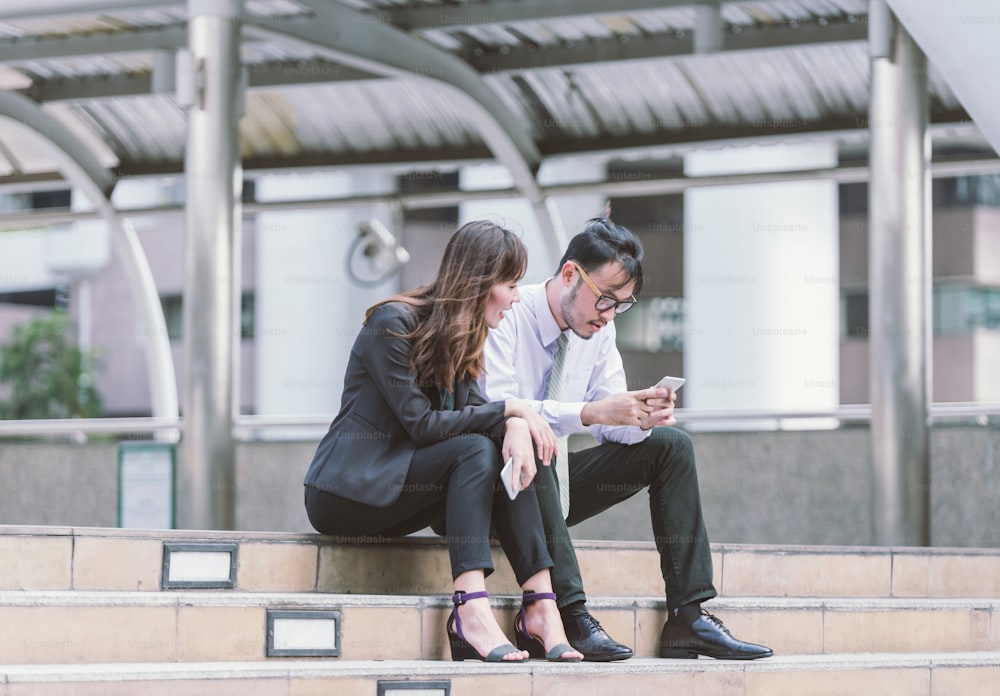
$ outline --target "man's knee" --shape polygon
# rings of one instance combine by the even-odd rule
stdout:
[[[662,461],[682,466],[695,467],[695,453],[693,443],[690,436],[686,431],[673,427],[660,426],[653,429],[647,441],[649,445],[661,450],[662,456],[657,458]]]

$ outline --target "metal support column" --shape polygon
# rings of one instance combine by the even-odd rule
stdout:
[[[229,529],[235,528],[235,462],[232,426],[235,413],[235,357],[239,348],[240,247],[240,196],[242,177],[239,155],[238,119],[242,111],[240,81],[240,20],[243,0],[188,0],[190,61],[190,74],[178,74],[178,81],[191,84],[186,161],[186,212],[184,314],[184,436],[178,476],[178,526],[182,528]]]
[[[901,24],[894,17],[883,0],[872,0],[869,11],[872,84],[870,112],[869,264],[870,306],[870,347],[875,539],[880,545],[930,545],[930,497],[928,421],[931,305],[930,232],[930,140],[928,131],[927,59]]]

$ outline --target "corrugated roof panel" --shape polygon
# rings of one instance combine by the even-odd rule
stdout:
[[[240,124],[240,139],[241,153],[243,157],[263,156],[288,156],[298,154],[303,150],[296,133],[297,120],[294,108],[283,95],[272,93],[252,93],[247,95],[247,112]]]
[[[793,58],[802,65],[802,69],[809,75],[829,111],[836,114],[845,114],[866,108],[868,101],[869,66],[866,44],[862,42],[855,46],[822,45],[806,49],[795,49]]]
[[[0,23],[0,37],[19,38],[29,37],[46,38],[87,35],[161,27],[184,23],[187,17],[187,3],[183,0],[177,0],[172,7],[168,1],[161,6],[146,8],[141,7],[89,12],[85,9],[68,16],[49,16],[27,19],[11,19]],[[309,12],[307,7],[292,0],[246,0],[245,12],[250,15],[273,16],[295,15]]]
[[[543,136],[543,130],[528,108],[522,95],[522,90],[511,74],[496,73],[484,76],[485,81],[519,122],[527,124],[533,138],[540,141]]]
[[[245,12],[252,14],[267,16],[289,16],[309,13],[310,9],[306,6],[292,0],[245,0]]]
[[[75,103],[70,107],[75,116],[89,123],[90,128],[97,132],[112,151],[121,159],[136,162],[176,161],[182,159],[186,140],[186,126],[184,114],[171,97],[163,95],[147,95],[149,96],[96,100]]]
[[[619,79],[611,80],[597,71],[575,74],[572,82],[573,92],[580,103],[589,104],[589,108],[580,115],[595,119],[597,133],[609,134],[619,136],[627,135],[635,130],[634,118],[643,119],[643,115],[648,113],[644,98],[626,88],[629,81],[628,70],[617,71]]]
[[[694,27],[696,11],[692,8],[678,8],[674,9],[630,13],[626,16],[645,32],[653,34],[681,31],[690,31]]]
[[[256,154],[288,154],[267,140],[274,137],[274,128],[287,127],[303,150],[323,152],[345,151],[356,152],[388,151],[403,148],[463,146],[480,141],[469,115],[462,110],[462,103],[428,81],[412,80],[378,80],[367,82],[289,87],[256,95],[255,99],[265,98],[284,107],[282,125],[275,122],[269,131],[266,123],[254,121],[251,128],[244,127],[244,134],[254,138],[249,144]],[[317,109],[316,104],[323,104],[323,109]]]
[[[48,17],[0,22],[0,35],[13,38],[17,37],[48,38],[87,35],[133,30],[139,28],[150,28],[177,24],[185,21],[187,12],[184,4],[180,4],[177,8],[122,10],[86,16]]]
[[[460,29],[456,29],[453,33],[458,37],[465,38],[467,43],[470,39],[472,43],[490,50],[498,50],[505,46],[519,46],[523,42],[503,26],[488,24],[464,26]]]
[[[829,110],[820,87],[804,67],[802,61],[786,52],[775,50],[769,51],[763,56],[772,71],[770,83],[771,91],[781,94],[780,103],[787,107],[784,114],[772,109],[771,116],[784,119],[792,117],[805,120],[816,120],[829,116]]]
[[[722,6],[722,18],[726,23],[738,25],[761,24],[780,24],[798,21],[811,21],[815,19],[841,17],[849,15],[863,16],[867,15],[867,0],[838,0],[834,2],[827,0],[802,0],[798,2],[784,1],[758,1],[738,3],[728,3]]]
[[[612,21],[604,21],[595,17],[571,17],[563,20],[544,22],[545,26],[560,40],[566,42],[584,41],[590,39],[611,38],[620,32],[612,28],[616,26],[623,34],[634,34],[639,32],[634,23],[623,17],[616,23]]]
[[[423,31],[416,34],[433,45],[444,50],[456,52],[462,49],[465,44],[460,40],[444,29],[432,29]]]
[[[306,61],[325,56],[321,51],[313,49],[306,45],[289,42],[278,42],[244,41],[241,47],[241,56],[244,62],[251,65],[261,63],[284,61]]]
[[[650,132],[682,129],[686,127],[699,127],[705,124],[709,116],[700,97],[694,90],[690,81],[679,64],[673,62],[643,63],[627,73],[631,83],[628,88],[636,88],[646,104],[651,116]],[[647,132],[639,122],[636,129]]]
[[[391,99],[398,99],[414,109],[414,116],[411,120],[417,134],[426,147],[464,146],[481,142],[478,129],[475,124],[475,114],[467,108],[465,99],[450,88],[435,84],[432,80],[386,80],[372,84],[381,92],[378,103]]]
[[[625,128],[622,134],[629,132],[649,133],[659,130],[657,115],[653,111],[650,101],[644,93],[646,90],[660,92],[664,87],[658,80],[654,83],[642,82],[638,71],[626,69],[619,72],[617,78],[610,80],[606,77],[600,77],[605,85],[610,84],[614,85],[613,90],[601,90],[590,84],[596,76],[584,71],[576,76],[584,95],[601,94],[601,101],[594,100],[598,116],[607,123],[610,131],[615,132],[616,123],[606,121],[606,113],[617,114],[620,110],[621,120],[616,126]],[[603,102],[607,102],[607,108],[599,105]]]
[[[531,89],[531,94],[525,94],[522,98],[534,98],[543,121],[542,128],[543,132],[574,137],[593,137],[600,134],[597,122],[589,111],[586,103],[575,90],[571,90],[568,81],[560,71],[548,70],[523,74],[520,78],[523,85]]]
[[[120,159],[110,146],[91,125],[91,123],[82,119],[76,105],[68,102],[55,102],[44,105],[44,110],[60,122],[86,147],[94,154],[101,165],[107,168],[114,168],[120,163]]]
[[[646,83],[659,84],[661,88],[654,92],[650,90],[643,91],[650,103],[651,110],[668,129],[681,129],[689,127],[705,127],[713,117],[682,63],[672,61],[661,64],[653,63],[645,64],[642,69],[647,74]],[[641,73],[636,80],[643,80]]]
[[[69,79],[105,75],[119,75],[147,72],[152,69],[152,60],[149,53],[121,53],[117,54],[85,56],[75,58],[66,58],[28,61],[15,64],[17,70],[33,80]]]
[[[869,62],[864,40],[855,42],[590,64],[484,75],[482,79],[543,148],[562,139],[593,138],[598,149],[603,138],[664,134],[663,141],[686,136],[677,131],[697,128],[699,138],[714,126],[759,131],[753,124],[799,119],[808,123],[867,112]],[[420,77],[275,87],[249,92],[246,115],[241,124],[241,146],[245,157],[290,157],[322,153],[381,153],[415,149],[462,148],[482,142],[476,123],[480,111],[448,87]],[[697,14],[693,5],[637,12],[619,11],[617,3],[607,2],[608,13],[577,17],[548,17],[502,24],[449,25],[446,17],[458,0],[340,0],[361,12],[414,7],[441,9],[442,25],[416,34],[438,48],[463,55],[502,54],[511,49],[608,43],[638,36],[690,35]],[[75,130],[100,156],[138,163],[182,160],[185,142],[184,114],[167,94],[46,104],[46,109]],[[743,0],[722,4],[722,17],[730,26],[767,40],[767,26],[865,20],[868,0]],[[90,34],[100,47],[99,34],[149,27],[180,26],[186,17],[186,0],[178,0],[175,6],[0,23],[0,36],[53,36]],[[12,88],[25,87],[21,74],[38,81],[149,74],[153,52],[103,55],[96,51],[87,57],[31,61],[17,64],[17,73],[0,65],[0,82]],[[326,54],[300,43],[247,36],[241,49],[245,64],[316,60]],[[309,11],[301,0],[245,0],[249,15],[286,15]],[[938,72],[932,69],[930,79],[933,104],[960,108]],[[490,4],[476,3],[466,7],[479,8],[488,16]]]

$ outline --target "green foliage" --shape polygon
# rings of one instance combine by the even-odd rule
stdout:
[[[94,354],[84,354],[75,344],[73,324],[63,311],[55,311],[48,315],[14,327],[8,342],[0,345],[0,419],[23,419],[93,417],[101,415],[101,398],[93,382],[93,368],[96,362]]]

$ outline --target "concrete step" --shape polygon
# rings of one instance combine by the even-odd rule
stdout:
[[[257,593],[177,591],[168,592],[5,591],[0,594],[0,661],[11,664],[137,662],[273,661],[268,648],[269,612],[337,612],[339,657],[343,660],[392,659],[433,660],[450,659],[444,626],[451,606],[447,596],[328,595],[319,593]],[[1000,599],[880,599],[754,598],[716,598],[704,606],[724,620],[736,636],[771,646],[778,655],[853,653],[907,653],[1000,651]],[[656,643],[667,612],[663,601],[655,598],[606,598],[591,598],[589,607],[614,637],[634,647],[639,657],[657,657]],[[513,596],[492,596],[492,602],[509,637],[519,599]],[[282,613],[285,619],[312,615]]]
[[[228,544],[234,546],[233,590],[245,592],[331,592],[421,596],[440,593],[451,585],[447,549],[440,537],[411,537],[390,540],[250,532],[154,531],[90,528],[0,526],[0,590],[56,590],[161,591],[165,544]],[[722,597],[930,597],[987,598],[1000,596],[1000,549],[783,546],[713,544],[716,586]],[[577,541],[576,545],[588,595],[608,597],[657,596],[664,588],[653,543]],[[498,547],[493,552],[497,571],[491,579],[491,590],[503,594],[517,594],[516,583]]]
[[[660,696],[665,693],[702,694],[736,694],[742,696],[799,696],[811,694],[939,696],[1000,694],[1000,653],[953,654],[780,656],[752,662],[634,659],[613,664],[557,664],[535,661],[520,665],[410,661],[306,661],[251,663],[199,663],[179,664],[0,666],[0,696],[106,696],[110,694],[142,694],[146,696],[174,696],[178,694],[211,694],[215,696],[305,696],[309,695],[370,696],[379,692],[379,682],[407,681],[410,687],[420,684],[437,690],[406,692],[456,696],[481,696],[485,694],[516,694],[520,696]]]

